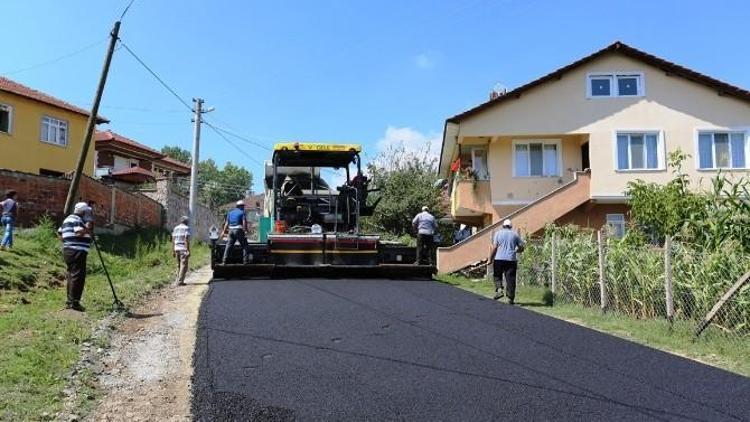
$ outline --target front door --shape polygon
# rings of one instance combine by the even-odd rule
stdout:
[[[581,146],[581,154],[582,170],[590,169],[589,147],[589,142],[587,142],[582,145]]]

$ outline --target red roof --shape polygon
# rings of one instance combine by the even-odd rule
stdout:
[[[639,50],[617,41],[612,44],[594,53],[544,76],[470,109],[447,119],[447,122],[456,123],[483,110],[508,100],[520,98],[523,93],[532,88],[551,80],[562,78],[563,74],[609,53],[618,53],[645,63],[660,69],[669,75],[681,77],[716,90],[719,95],[731,96],[750,103],[750,91],[744,89],[716,79]]]
[[[40,102],[83,115],[87,117],[90,116],[90,112],[59,99],[39,91],[33,89],[4,77],[0,76],[0,91],[5,91]],[[109,120],[102,116],[98,116],[97,123],[109,123]]]
[[[98,150],[105,145],[112,144],[122,146],[128,149],[135,149],[136,151],[146,155],[153,159],[158,159],[164,157],[164,154],[140,143],[109,130],[105,131],[96,131],[95,137],[96,143],[96,149]]]
[[[190,165],[179,160],[166,156],[158,160],[158,162],[154,163],[158,165],[163,163],[175,168],[184,172],[189,173],[191,169]]]
[[[130,182],[140,182],[151,181],[155,180],[155,176],[153,172],[147,170],[140,167],[132,167],[128,168],[119,170],[111,172],[111,177],[115,179]]]

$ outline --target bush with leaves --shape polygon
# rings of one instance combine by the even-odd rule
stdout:
[[[379,232],[385,232],[397,236],[413,233],[411,220],[426,205],[437,219],[445,214],[440,187],[435,186],[437,179],[437,159],[429,153],[429,146],[420,151],[407,150],[402,143],[383,152],[367,165],[367,170],[372,180],[370,187],[380,190],[370,194],[367,202],[372,202],[380,198],[380,202],[376,208],[373,216],[367,218],[364,223],[367,228]]]

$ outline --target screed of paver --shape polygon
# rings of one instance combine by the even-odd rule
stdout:
[[[190,274],[186,280],[186,286],[165,289],[152,298],[142,307],[133,312],[118,329],[112,340],[109,350],[102,360],[103,373],[99,375],[99,383],[104,392],[99,404],[89,416],[88,420],[105,421],[182,421],[191,420],[190,403],[193,349],[195,342],[195,330],[199,307],[211,276],[210,269],[204,268]]]
[[[196,420],[398,420],[419,421],[572,420],[741,421],[750,419],[750,379],[516,307],[499,303],[439,283],[390,280],[299,280],[224,281],[212,284],[201,308],[196,344],[193,409]]]

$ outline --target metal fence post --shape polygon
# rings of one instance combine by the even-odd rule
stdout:
[[[554,302],[554,297],[557,291],[557,234],[556,232],[552,234],[551,247],[551,291],[553,298],[553,304]]]
[[[674,302],[672,278],[672,263],[671,250],[672,240],[670,236],[666,236],[664,246],[665,288],[666,310],[667,318],[671,325],[673,323],[674,315]]]
[[[606,311],[608,303],[606,287],[606,264],[605,260],[604,237],[602,230],[598,230],[597,233],[598,250],[599,272],[600,296],[600,306],[602,311]]]

